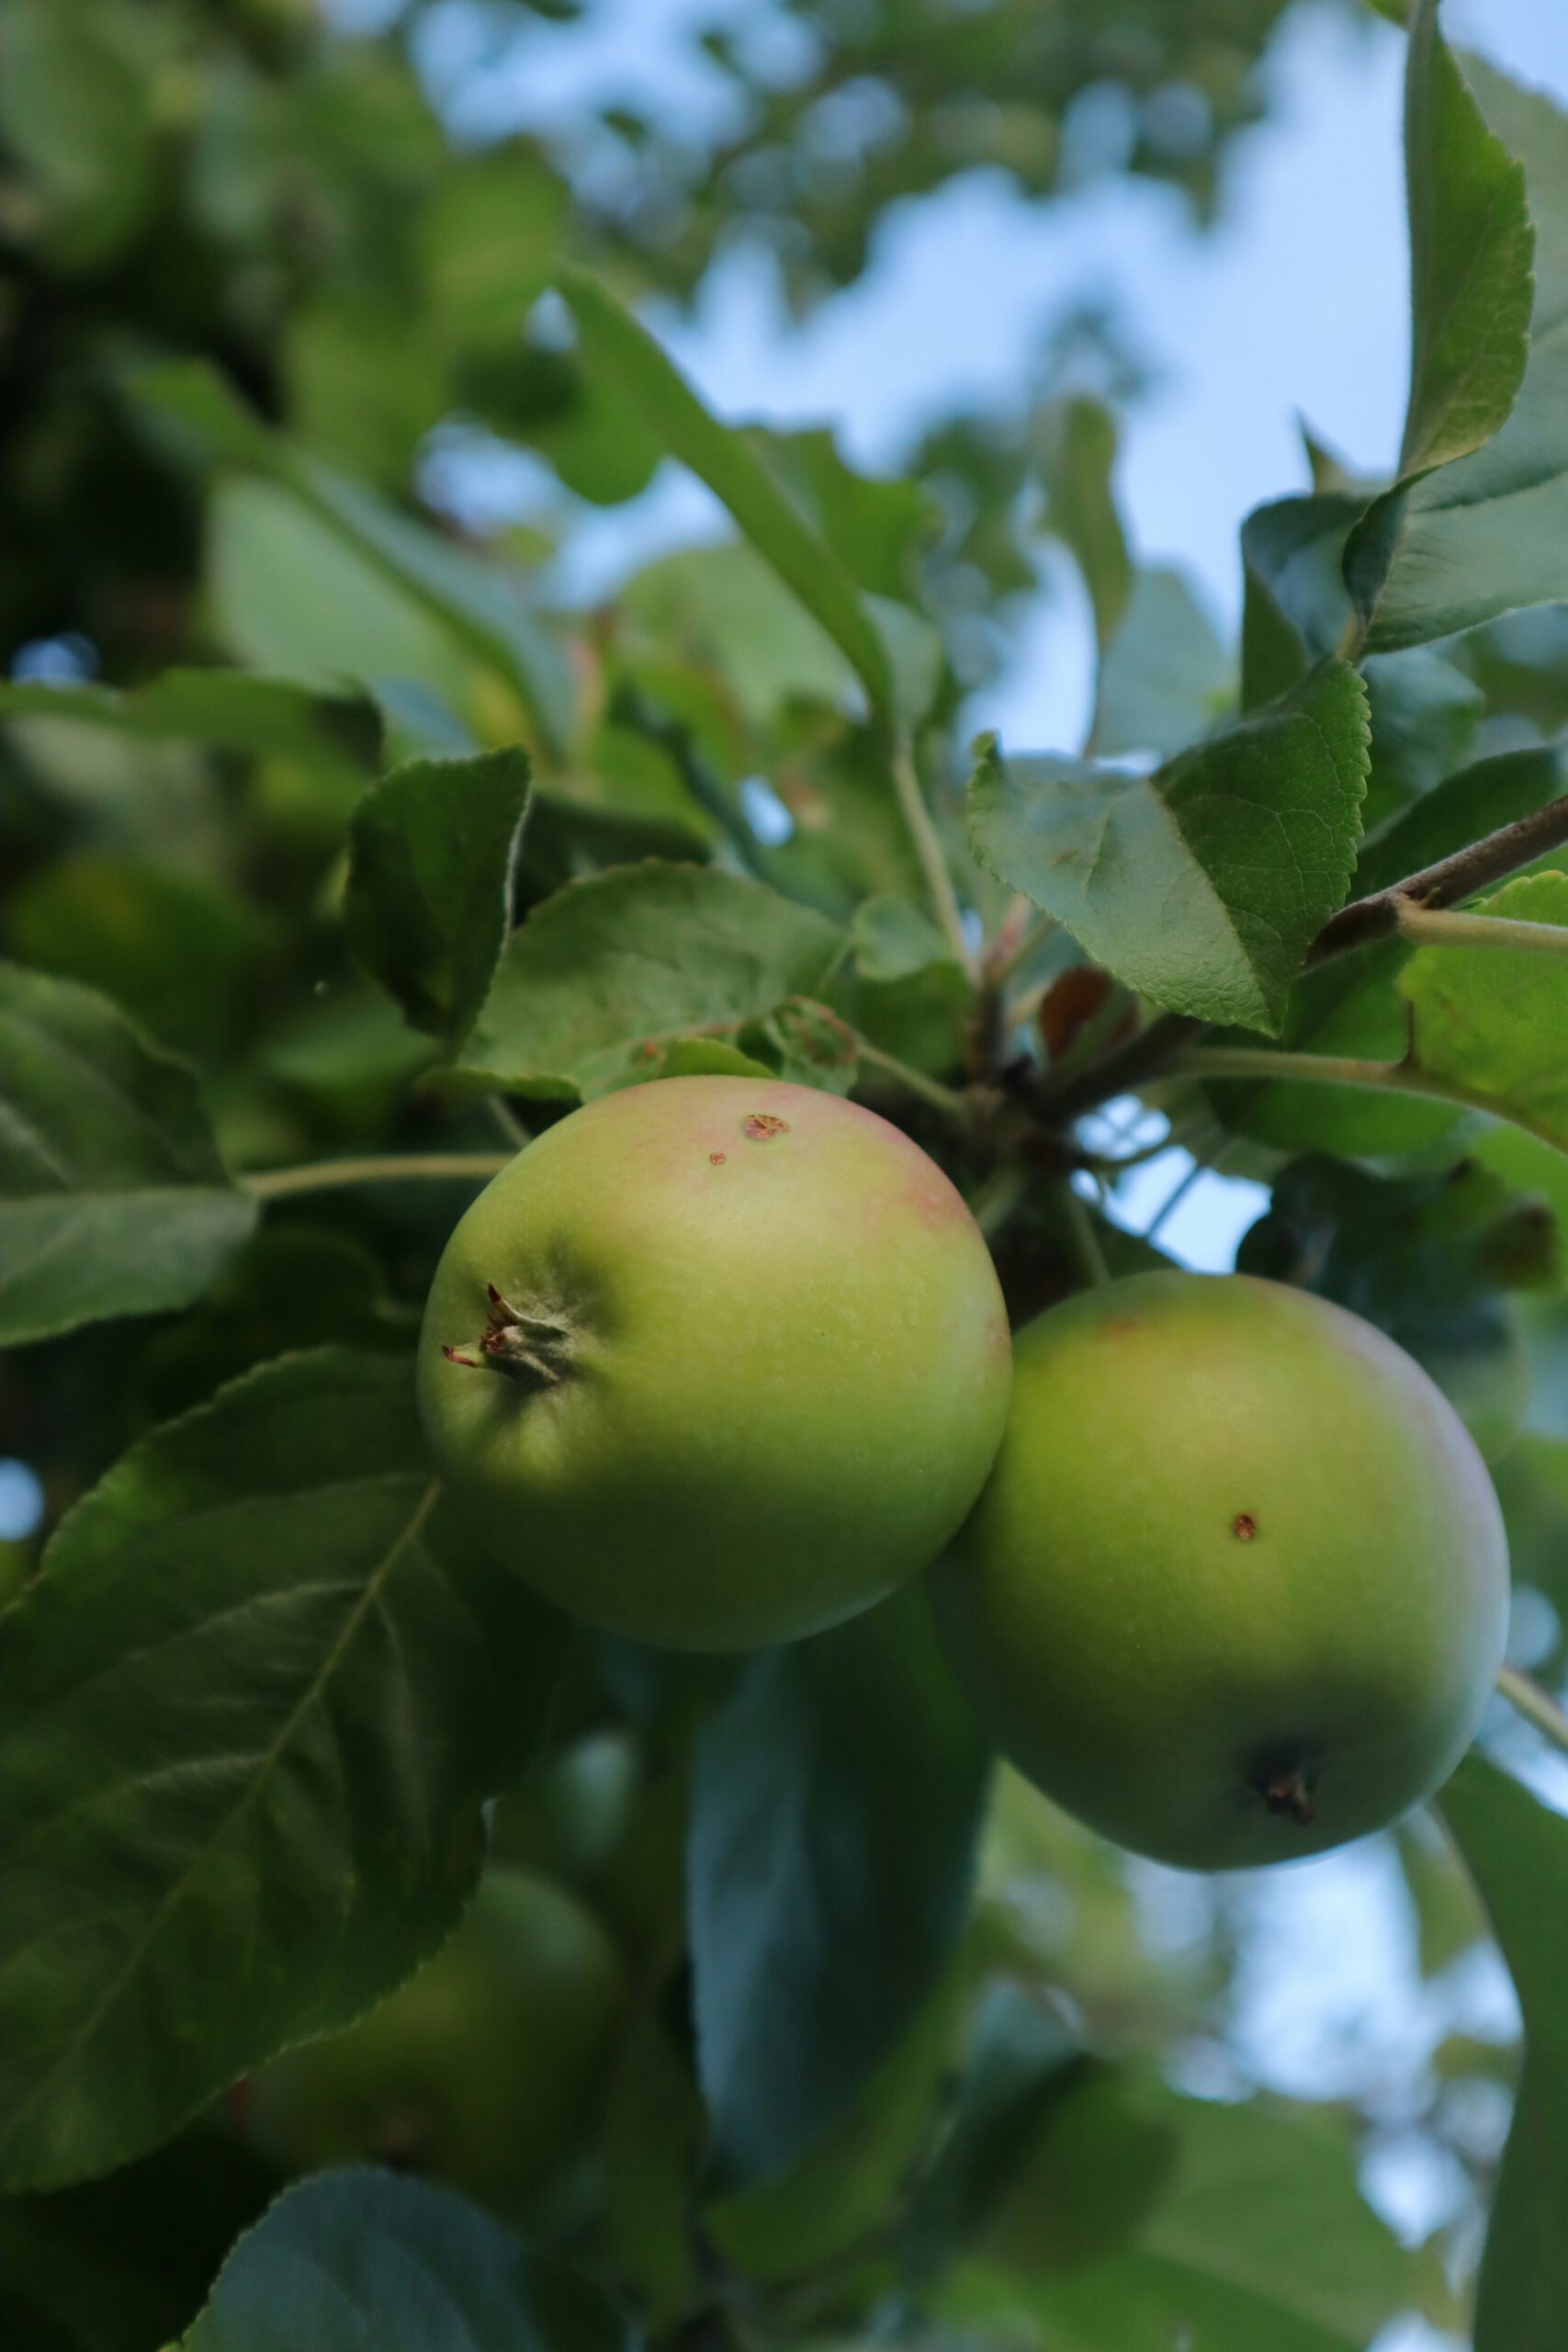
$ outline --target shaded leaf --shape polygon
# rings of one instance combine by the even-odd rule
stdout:
[[[733,2183],[777,2176],[850,2112],[863,2086],[910,2026],[948,1962],[966,1911],[987,1758],[938,1648],[920,1593],[908,1592],[838,1631],[767,1654],[744,1668],[696,1743],[688,1852],[688,1894],[699,2078],[714,2130],[719,2170]]]
[[[566,220],[569,190],[536,148],[517,141],[453,162],[436,180],[419,214],[418,248],[428,293],[431,330],[461,344],[513,345],[522,333],[529,306],[544,289]]]
[[[1514,2118],[1495,2195],[1478,2293],[1474,2352],[1557,2352],[1568,2298],[1568,2234],[1562,2228],[1563,2183],[1568,2180],[1568,2014],[1561,1994],[1568,1974],[1568,1821],[1545,1808],[1513,1780],[1473,1753],[1465,1758],[1443,1792],[1440,1808],[1475,1880],[1512,1975],[1525,2018],[1525,2055]]]
[[[657,1070],[660,1048],[710,1026],[728,1035],[792,995],[815,996],[843,950],[843,934],[819,916],[750,881],[714,869],[649,863],[582,878],[535,909],[509,942],[461,1063],[464,1076],[525,1093],[570,1100],[608,1091]]]
[[[1065,923],[1092,958],[1161,1005],[1207,1020],[1233,1022],[1279,1034],[1290,984],[1315,932],[1343,900],[1354,854],[1366,762],[1365,700],[1359,677],[1346,664],[1329,663],[1292,693],[1144,778],[1050,759],[1003,762],[989,738],[970,788],[970,841],[979,861]]]
[[[1368,695],[1371,729],[1371,762],[1364,820],[1368,834],[1393,819],[1404,806],[1456,772],[1466,758],[1486,699],[1480,687],[1452,662],[1425,647],[1366,659],[1361,666]]]
[[[375,2346],[378,2352],[620,2352],[624,2331],[598,2290],[558,2263],[531,2255],[513,2233],[445,2188],[370,2168],[353,2167],[317,2175],[288,2190],[231,2252],[197,2323],[181,2340],[182,2352],[347,2352],[348,2346]]]
[[[203,2118],[164,2147],[107,2178],[44,2195],[7,2198],[0,2207],[0,2301],[15,2352],[69,2346],[71,2352],[138,2352],[166,2344],[194,2319],[232,2241],[263,2211],[280,2186],[276,2171],[220,2118]]]
[[[781,2178],[711,2199],[703,2211],[704,2230],[727,2264],[747,2278],[773,2281],[801,2277],[846,2256],[865,2241],[884,2241],[892,2233],[922,2154],[938,2130],[938,2092],[951,2062],[957,2022],[959,1984],[955,1973],[935,1992],[908,2030],[864,2084],[850,2111]]]
[[[7,1898],[0,1954],[6,2177],[18,2187],[51,2187],[107,2169],[153,2146],[227,2084],[289,2041],[344,2025],[408,1974],[448,1932],[476,1880],[483,1844],[480,1802],[514,1776],[538,1727],[558,1653],[558,1621],[451,1528],[423,1457],[408,1362],[326,1350],[265,1365],[139,1444],[65,1517],[7,1630],[3,1790]]]
[[[412,1349],[417,1329],[417,1310],[389,1302],[380,1266],[368,1250],[346,1234],[271,1221],[261,1227],[221,1272],[197,1306],[151,1340],[141,1361],[139,1387],[154,1419],[167,1419],[210,1397],[219,1387],[261,1363],[292,1351],[336,1343],[378,1351]]]
[[[241,893],[205,876],[136,858],[89,852],[42,865],[22,882],[6,909],[8,945],[20,962],[100,990],[160,1044],[204,1062],[219,1058],[254,1018],[262,983],[278,948],[278,929]]]
[[[188,1069],[149,1045],[108,1000],[73,983],[0,964],[0,1336],[12,1344],[65,1331],[84,1322],[184,1306],[198,1297],[252,1227],[254,1203],[231,1183],[220,1158]]]
[[[27,166],[42,206],[45,247],[66,271],[102,266],[141,232],[157,194],[157,153],[150,60],[137,55],[133,22],[107,9],[62,6],[57,0],[12,0],[0,17],[0,126],[14,157]]]
[[[1010,1976],[997,1976],[981,1992],[957,2084],[951,2127],[922,2181],[903,2231],[902,2256],[915,2278],[934,2278],[993,2212],[1031,2145],[1048,2106],[1083,2064],[1083,2049],[1055,2009]]]
[[[573,693],[565,656],[519,596],[515,583],[502,570],[441,537],[363,484],[342,475],[259,421],[215,372],[199,363],[170,361],[140,370],[133,380],[137,395],[149,408],[187,428],[212,456],[276,483],[340,546],[514,687],[547,744],[558,748],[570,729]]]
[[[1361,495],[1339,492],[1286,498],[1258,508],[1244,522],[1241,536],[1245,592],[1242,634],[1242,707],[1248,711],[1295,686],[1314,663],[1333,654],[1352,609],[1340,571],[1346,537],[1367,503]]]
[[[877,478],[857,471],[841,456],[832,431],[818,428],[785,433],[752,427],[746,435],[811,517],[839,560],[867,594],[911,605],[917,601],[917,564],[920,550],[940,530],[940,515],[927,486],[908,478]]]
[[[1235,664],[1182,572],[1160,568],[1138,572],[1131,599],[1102,662],[1089,751],[1100,757],[1138,752],[1169,757],[1208,733],[1230,704],[1235,688]]]
[[[604,2131],[605,2233],[617,2275],[627,2282],[640,2312],[654,2329],[662,2330],[705,2299],[691,2225],[696,2178],[706,2136],[705,2120],[690,2070],[678,2052],[657,2004],[649,2000],[641,2007],[623,2041]]]
[[[1376,1323],[1420,1363],[1450,1396],[1485,1453],[1497,1453],[1516,1434],[1528,1401],[1529,1375],[1507,1293],[1550,1281],[1559,1261],[1559,1240],[1550,1211],[1473,1164],[1402,1179],[1377,1177],[1323,1157],[1296,1160],[1276,1180],[1269,1211],[1242,1239],[1236,1270],[1299,1284]]]
[[[454,1050],[472,1025],[494,975],[510,923],[513,871],[528,802],[529,763],[525,752],[516,747],[463,760],[412,762],[369,786],[351,819],[344,921],[349,946],[362,967],[389,989],[413,1025],[436,1033]]]
[[[1413,2269],[1392,2235],[1359,2196],[1349,2144],[1330,2120],[1250,2104],[1232,2106],[1179,2098],[1147,2077],[1102,2075],[1047,2104],[1042,2134],[1015,2179],[1019,2225],[1007,2239],[1008,2268],[994,2268],[982,2257],[961,2267],[942,2301],[956,2317],[1010,2302],[1027,2312],[1061,2352],[1164,2352],[1184,2341],[1217,2352],[1361,2352],[1384,2322],[1415,2300]],[[1041,2205],[1026,2194],[1036,2166],[1072,2193],[1055,2228],[1030,2240],[1026,2216]]]
[[[310,755],[330,748],[368,763],[377,756],[381,722],[373,706],[360,697],[319,692],[291,679],[218,668],[185,669],[175,667],[129,691],[93,684],[0,684],[0,718],[28,716],[69,718],[140,737],[172,738],[257,752]]]
[[[1568,955],[1434,945],[1419,948],[1400,975],[1400,989],[1411,1007],[1413,1057],[1424,1070],[1468,1090],[1480,1103],[1567,1151],[1568,1137]],[[1472,911],[1568,928],[1568,875],[1551,871],[1516,878]]]
[[[665,449],[699,477],[728,510],[749,542],[776,571],[846,657],[865,688],[874,713],[888,720],[894,706],[894,681],[885,645],[849,575],[742,435],[712,416],[651,335],[591,275],[573,269],[558,271],[558,284],[571,309],[589,366],[602,372],[634,401]]]
[[[854,972],[835,981],[835,1000],[869,1041],[915,1067],[939,1076],[953,1069],[962,1057],[974,1001],[969,981],[942,934],[924,912],[908,900],[876,893],[860,902],[852,927]]]
[[[1045,526],[1065,543],[1076,560],[1093,609],[1097,641],[1102,655],[1115,636],[1134,589],[1133,568],[1111,487],[1118,439],[1114,416],[1099,401],[1077,395],[1045,409],[1039,424],[1040,465],[1047,499]]]

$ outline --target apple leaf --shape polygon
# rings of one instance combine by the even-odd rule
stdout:
[[[715,2132],[716,2163],[728,2184],[757,2181],[779,2173],[850,2111],[864,2084],[913,2022],[948,1961],[966,1912],[987,1760],[979,1736],[939,1652],[921,1595],[910,1591],[839,1630],[765,1654],[744,1669],[697,1739],[687,1875],[699,2078]]]
[[[1325,492],[1272,502],[1251,512],[1241,531],[1244,585],[1241,702],[1248,711],[1296,686],[1313,664],[1333,654],[1352,608],[1341,572],[1346,537],[1366,507],[1366,497],[1345,492]]]
[[[1568,2013],[1561,1995],[1568,1974],[1568,1822],[1539,1803],[1517,1782],[1472,1752],[1442,1792],[1441,1810],[1474,1878],[1514,1981],[1524,2016],[1525,2052],[1514,2118],[1498,2179],[1479,2284],[1474,2338],[1475,2352],[1558,2352],[1568,2298],[1568,2234],[1562,2228],[1563,2183],[1568,2179]]]
[[[1358,895],[1384,889],[1542,806],[1568,785],[1568,753],[1562,746],[1536,745],[1472,763],[1416,799],[1360,849],[1353,886]],[[1421,1148],[1450,1129],[1463,1114],[1441,1103],[1357,1088],[1229,1082],[1213,1091],[1225,1121],[1261,1141],[1291,1151],[1333,1151],[1355,1158]],[[1396,1061],[1407,1048],[1409,1015],[1395,982],[1408,952],[1395,941],[1337,960],[1304,974],[1292,990],[1284,1034],[1288,1044],[1303,1051]]]
[[[1270,1208],[1241,1240],[1236,1271],[1292,1283],[1340,1304],[1384,1330],[1420,1363],[1450,1396],[1486,1454],[1498,1454],[1516,1435],[1529,1396],[1522,1340],[1506,1294],[1548,1283],[1559,1267],[1558,1238],[1551,1211],[1485,1169],[1461,1163],[1430,1173],[1384,1177],[1314,1154],[1292,1162],[1276,1179]]]
[[[1427,945],[1413,956],[1400,977],[1400,989],[1411,1008],[1413,1057],[1423,1070],[1463,1087],[1484,1106],[1568,1152],[1568,956],[1485,947]],[[1568,874],[1551,870],[1518,877],[1469,911],[1568,929]]]
[[[212,458],[274,483],[310,517],[324,535],[513,687],[547,745],[558,749],[570,730],[573,687],[564,655],[501,570],[443,537],[361,482],[338,472],[262,422],[209,366],[195,361],[166,361],[136,371],[132,386],[142,404],[186,429]]]
[[[1314,672],[1295,691],[1179,756],[1148,778],[1043,757],[1004,762],[988,738],[970,787],[970,841],[978,861],[1062,922],[1091,957],[1157,1003],[1184,1013],[1279,1034],[1290,986],[1314,935],[1343,900],[1353,862],[1367,758],[1365,697],[1359,676],[1346,664],[1332,662]]]
[[[74,983],[0,963],[0,1338],[11,1344],[48,1337],[90,1321],[186,1306],[198,1297],[252,1228],[254,1203],[231,1182],[201,1109],[192,1071],[149,1043],[108,1000]]]
[[[47,2188],[102,2172],[154,2146],[228,2084],[288,2041],[344,2026],[412,1972],[450,1929],[477,1877],[483,1844],[480,1802],[514,1778],[538,1729],[559,1654],[559,1622],[451,1528],[423,1454],[408,1361],[329,1349],[265,1364],[137,1444],[62,1521],[36,1579],[8,1617],[0,1774],[7,1898],[0,1928],[0,2158],[12,2186]]]
[[[574,268],[560,268],[556,279],[576,322],[586,363],[632,402],[668,454],[691,469],[726,506],[751,547],[769,563],[846,657],[864,686],[874,715],[890,721],[897,699],[892,666],[884,639],[847,571],[768,467],[752,440],[716,420],[656,341],[592,276]]]
[[[1568,597],[1568,121],[1546,96],[1520,88],[1475,60],[1463,61],[1465,89],[1433,28],[1425,7],[1421,41],[1431,87],[1420,114],[1427,147],[1412,163],[1412,220],[1429,208],[1427,294],[1444,288],[1450,306],[1443,318],[1416,322],[1416,351],[1428,364],[1414,386],[1407,445],[1417,452],[1427,441],[1451,461],[1405,479],[1371,508],[1346,548],[1346,576],[1375,652],[1447,637],[1513,609]],[[1522,159],[1535,234],[1535,281],[1528,362],[1510,410],[1507,398],[1517,313],[1529,292],[1528,224],[1509,155]],[[1461,335],[1472,337],[1473,369],[1464,369]],[[1489,205],[1491,227],[1479,225]]]
[[[1183,573],[1160,567],[1137,573],[1128,605],[1102,661],[1089,750],[1097,756],[1151,752],[1167,759],[1210,732],[1235,700],[1235,663]]]
[[[1366,658],[1360,666],[1368,693],[1371,730],[1370,768],[1364,821],[1367,836],[1391,822],[1409,802],[1434,788],[1459,769],[1467,756],[1486,696],[1458,665],[1427,647],[1416,647],[1398,653]]]
[[[715,869],[649,862],[575,880],[536,908],[511,937],[462,1058],[459,1074],[467,1082],[552,1099],[588,1097],[659,1073],[663,1047],[710,1028],[730,1043],[744,1023],[770,1013],[789,996],[817,997],[845,946],[844,933],[819,915],[753,882]]]
[[[181,2339],[180,2352],[348,2352],[351,2346],[373,2346],[378,2352],[620,2352],[625,2326],[596,2288],[562,2265],[534,2254],[504,2225],[444,2188],[368,2167],[347,2167],[320,2174],[288,2189],[231,2253],[197,2320]]]
[[[349,945],[363,968],[385,986],[414,1025],[434,1032],[454,1050],[471,1027],[496,970],[510,922],[513,876],[528,804],[529,762],[520,747],[458,760],[419,760],[398,768],[367,789],[349,826],[349,865],[344,914]]]
[[[124,690],[96,684],[0,683],[0,718],[60,718],[148,739],[168,738],[256,752],[310,757],[330,750],[368,764],[378,752],[381,721],[373,705],[357,695],[321,692],[291,679],[238,670],[174,667],[133,689]]]
[[[1526,368],[1530,320],[1534,236],[1527,209],[1524,170],[1488,126],[1438,30],[1438,0],[1416,0],[1408,31],[1404,139],[1410,232],[1413,343],[1410,389],[1399,469],[1404,479],[1469,454],[1493,436],[1512,408]]]
[[[1097,641],[1102,656],[1117,632],[1134,589],[1133,569],[1111,486],[1118,438],[1114,415],[1098,401],[1076,395],[1048,407],[1040,424],[1040,465],[1047,499],[1044,526],[1066,546],[1077,564],[1093,609]]]
[[[974,2256],[956,2270],[940,2300],[943,2312],[959,2321],[1009,2307],[1028,2312],[1052,2346],[1084,2352],[1113,2344],[1128,2352],[1160,2352],[1183,2342],[1218,2352],[1358,2352],[1415,2296],[1410,2262],[1358,2193],[1349,2145],[1330,2121],[1306,2113],[1182,2099],[1151,2080],[1106,2073],[1066,2080],[1038,2128]]]

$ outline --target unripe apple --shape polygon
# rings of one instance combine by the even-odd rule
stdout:
[[[998,1747],[1050,1796],[1106,1837],[1169,1863],[1214,1870],[1310,1855],[1393,1822],[1441,1784],[1472,1737],[1502,1658],[1508,1600],[1507,1553],[1500,1512],[1481,1455],[1450,1406],[1423,1371],[1382,1332],[1332,1304],[1270,1282],[1154,1272],[1073,1297],[1019,1335],[1010,1425],[982,1500],[933,1581],[957,1665]]]
[[[407,1984],[345,2031],[290,2050],[256,2077],[245,2105],[247,2128],[257,2143],[296,2171],[367,2159],[427,2174],[502,2211],[513,2211],[572,2156],[592,2127],[626,1992],[620,1956],[594,1917],[570,1894],[530,1871],[492,1868],[452,1939]]]
[[[596,1101],[540,1135],[481,1194],[457,1227],[434,1278],[419,1350],[421,1408],[438,1467],[479,1542],[550,1599],[592,1623],[643,1641],[702,1649],[753,1646],[811,1634],[855,1613],[928,1566],[970,1509],[990,1466],[1006,1414],[1011,1353],[1001,1295],[983,1238],[947,1176],[899,1130],[863,1108],[808,1087],[703,1075],[641,1085]]]

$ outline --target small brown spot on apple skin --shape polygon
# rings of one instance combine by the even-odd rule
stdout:
[[[716,1167],[726,1163],[727,1155],[720,1151],[715,1151],[708,1155],[710,1164]]]
[[[1258,1523],[1255,1516],[1249,1512],[1244,1511],[1237,1514],[1232,1523],[1232,1532],[1238,1540],[1248,1543],[1257,1536]]]
[[[1123,1314],[1107,1317],[1100,1327],[1102,1336],[1110,1338],[1122,1338],[1136,1332],[1143,1327],[1143,1317],[1136,1315]]]
[[[779,1115],[764,1113],[754,1113],[746,1116],[742,1123],[742,1131],[749,1140],[766,1141],[788,1130],[788,1123]]]

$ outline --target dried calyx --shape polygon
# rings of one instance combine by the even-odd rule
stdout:
[[[491,1283],[487,1286],[489,1309],[485,1329],[477,1342],[478,1355],[446,1345],[441,1351],[453,1363],[471,1368],[490,1368],[530,1385],[544,1386],[558,1384],[570,1369],[573,1351],[573,1334],[570,1325],[554,1316],[533,1314],[513,1306]]]

